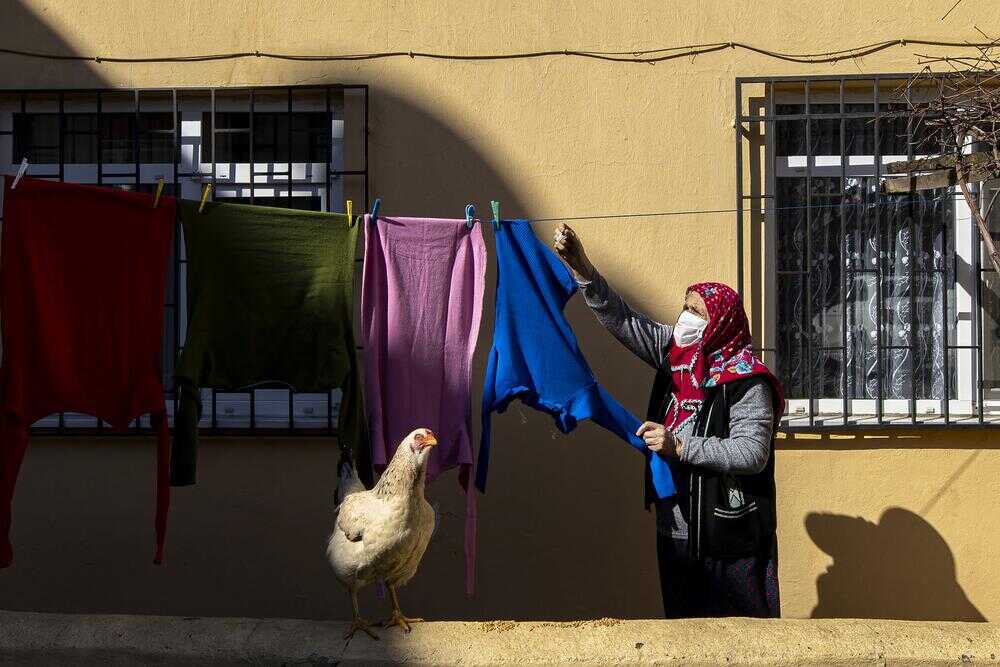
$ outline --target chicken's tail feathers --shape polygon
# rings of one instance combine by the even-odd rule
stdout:
[[[353,463],[349,459],[343,458],[338,465],[338,476],[339,480],[335,495],[335,504],[338,508],[347,497],[355,493],[362,492],[366,490],[358,475]]]

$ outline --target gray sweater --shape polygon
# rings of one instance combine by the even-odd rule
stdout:
[[[764,383],[754,384],[732,407],[730,413],[730,434],[728,438],[693,436],[693,421],[689,421],[677,434],[683,444],[681,462],[729,474],[754,474],[762,471],[768,462],[773,426],[773,411],[769,387]],[[672,342],[672,326],[657,322],[634,310],[611,288],[603,277],[597,274],[592,281],[578,281],[588,304],[604,327],[626,347],[656,370],[667,367],[669,349]],[[659,531],[676,539],[687,539],[687,527],[674,497],[657,501],[657,523]]]

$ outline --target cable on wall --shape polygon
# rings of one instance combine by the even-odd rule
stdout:
[[[600,51],[564,49],[488,54],[453,54],[406,50],[364,53],[316,55],[275,53],[258,50],[239,52],[182,56],[154,56],[136,57],[90,56],[71,54],[60,54],[5,48],[0,48],[0,54],[48,60],[127,64],[157,63],[187,63],[258,58],[293,61],[320,62],[353,61],[399,58],[470,61],[513,60],[564,56],[630,63],[650,64],[711,53],[728,49],[747,51],[783,61],[799,63],[831,63],[862,57],[892,48],[913,45],[977,49],[996,47],[996,42],[958,42],[899,38],[835,51],[812,53],[792,53],[776,51],[741,42],[732,41],[632,51]]]

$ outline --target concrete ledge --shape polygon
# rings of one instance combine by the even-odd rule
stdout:
[[[439,622],[418,624],[409,636],[396,629],[382,630],[379,642],[360,634],[348,643],[341,639],[345,623],[276,619],[181,618],[177,617],[70,615],[0,611],[0,664],[34,665],[179,664],[461,664],[465,665],[586,663],[595,664],[738,665],[952,665],[965,663],[988,664],[1000,662],[1000,624],[843,620],[776,620],[724,619],[672,621],[607,619],[571,622]]]

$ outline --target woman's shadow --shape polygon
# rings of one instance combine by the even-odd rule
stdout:
[[[807,516],[805,526],[809,535],[819,548],[835,560],[817,580],[818,603],[812,613],[812,618],[869,618],[915,620],[986,621],[984,617],[969,599],[957,581],[954,557],[947,543],[933,526],[916,514],[896,506],[885,511],[876,525],[859,517],[814,513]]]

